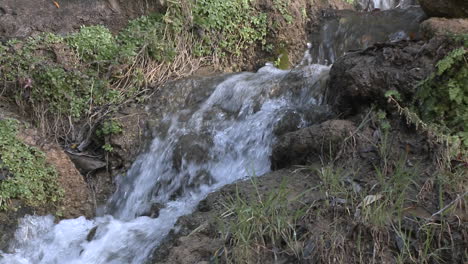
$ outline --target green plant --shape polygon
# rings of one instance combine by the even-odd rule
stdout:
[[[227,198],[223,203],[226,210],[222,215],[220,222],[227,221],[227,223],[221,227],[224,237],[230,237],[230,261],[235,260],[236,263],[251,263],[264,254],[268,253],[268,249],[280,249],[288,254],[298,256],[300,255],[300,249],[295,246],[299,238],[295,228],[297,222],[305,213],[305,208],[299,206],[294,209],[293,204],[297,203],[299,197],[295,197],[291,198],[285,179],[278,189],[269,192],[265,194],[261,194],[258,189],[257,185],[253,179],[252,183],[256,191],[255,197],[246,197],[240,193],[239,189],[236,189],[235,196]]]
[[[96,133],[97,133],[98,136],[102,135],[106,136],[107,135],[118,134],[122,132],[122,127],[120,123],[117,121],[112,119],[103,122],[100,129],[98,129]]]
[[[199,47],[197,53],[201,55],[208,55],[214,52],[222,56],[226,55],[226,52],[238,56],[247,48],[257,42],[261,43],[262,45],[266,45],[267,23],[267,18],[266,14],[257,12],[252,6],[251,1],[237,0],[230,1],[216,0],[198,0],[193,8],[194,19],[193,20],[195,25],[202,33],[202,43]]]
[[[446,129],[446,134],[457,136],[462,142],[467,149],[468,147],[468,52],[468,45],[453,50],[444,58],[436,64],[436,72],[427,79],[421,83],[417,95],[419,101],[418,110],[423,121],[437,124]]]
[[[114,59],[117,55],[118,50],[118,46],[115,38],[109,30],[105,27],[101,25],[96,26],[82,26],[79,32],[73,34],[67,37],[65,40],[69,46],[73,48],[84,61],[89,62],[96,62],[109,61]]]
[[[18,122],[13,120],[0,120],[0,171],[7,171],[10,176],[0,182],[0,210],[10,209],[9,203],[11,199],[18,199],[31,206],[35,206],[56,205],[62,197],[63,193],[57,182],[57,173],[51,166],[46,163],[44,154],[36,148],[27,145],[16,138]]]
[[[107,152],[112,152],[113,150],[113,149],[112,145],[111,145],[107,143],[103,145],[102,148]]]
[[[450,130],[444,125],[442,125],[432,122],[424,122],[420,117],[416,111],[409,108],[401,106],[393,93],[387,93],[386,96],[388,98],[388,102],[395,106],[400,115],[404,116],[408,124],[412,124],[418,129],[428,134],[428,136],[433,143],[437,143],[441,145],[441,150],[435,153],[436,158],[439,160],[441,166],[447,168],[451,167],[451,160],[458,160],[462,162],[467,162],[468,154],[467,156],[468,147],[463,146],[462,139],[457,135],[450,134]]]
[[[130,21],[128,26],[122,31],[121,31],[117,37],[119,44],[120,55],[122,59],[135,57],[142,51],[156,61],[165,62],[169,62],[173,60],[176,55],[175,46],[175,40],[167,37],[166,35],[168,29],[172,31],[181,31],[179,23],[177,28],[172,24],[165,23],[163,14],[153,14],[148,16],[144,16],[134,20]],[[174,16],[172,21],[175,20]]]
[[[290,12],[289,13],[288,7],[290,4],[290,0],[274,0],[273,3],[274,3],[274,7],[279,11],[287,23],[290,24],[293,22],[293,17]]]

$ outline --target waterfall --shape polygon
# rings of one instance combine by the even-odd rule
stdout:
[[[340,57],[347,52],[366,48],[378,42],[392,42],[414,38],[418,38],[419,34],[419,24],[425,17],[424,11],[417,7],[403,9],[393,9],[375,13],[371,12],[356,12],[348,10],[340,11],[336,12],[337,16],[326,19],[321,27],[318,31],[312,33],[310,40],[313,44],[312,54],[313,62],[322,64],[333,63]]]
[[[269,157],[274,140],[273,131],[275,125],[286,111],[297,111],[320,103],[330,67],[315,64],[291,71],[280,70],[270,65],[262,68],[256,73],[237,73],[215,85],[214,92],[196,109],[188,109],[175,113],[167,113],[165,120],[170,123],[166,136],[157,137],[152,142],[149,151],[139,156],[126,175],[120,175],[117,180],[117,189],[107,205],[107,215],[90,219],[82,217],[55,222],[53,216],[27,216],[21,219],[8,253],[0,253],[0,264],[49,264],[56,263],[89,264],[105,263],[116,264],[130,263],[139,264],[144,262],[174,226],[180,216],[191,213],[199,202],[212,192],[227,184],[252,176],[267,173],[270,169]],[[145,216],[155,203],[162,207],[157,218]],[[300,84],[298,90],[289,83],[293,81]],[[304,118],[303,125],[308,125]]]

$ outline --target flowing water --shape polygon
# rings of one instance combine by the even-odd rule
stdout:
[[[194,208],[206,195],[222,186],[252,175],[262,175],[270,170],[269,158],[274,137],[272,135],[275,123],[280,120],[282,113],[302,107],[312,106],[320,103],[323,85],[328,77],[329,67],[321,65],[310,65],[292,72],[280,70],[272,66],[265,66],[256,73],[241,73],[233,75],[217,85],[210,97],[194,111],[188,110],[166,116],[166,120],[171,124],[166,137],[154,139],[149,152],[140,156],[132,166],[127,175],[119,177],[117,190],[109,202],[107,215],[89,220],[82,217],[76,219],[62,220],[56,225],[52,216],[27,216],[22,219],[11,245],[9,254],[0,253],[0,264],[26,263],[30,264],[75,263],[89,264],[93,263],[144,263],[153,250],[174,226],[179,217],[192,212]],[[182,145],[189,144],[206,151],[199,151],[204,157],[189,158],[194,149],[189,149],[179,161],[176,156]],[[283,80],[295,77],[300,78],[302,84],[299,90],[290,89]],[[157,218],[143,216],[155,203],[163,206]]]
[[[416,5],[418,1],[414,0],[357,0],[358,4],[361,9],[364,10],[370,11],[376,9],[383,10],[387,10],[395,8],[405,8]]]
[[[419,24],[426,16],[418,6],[405,9],[394,9],[385,11],[369,12],[358,12],[346,10],[336,12],[336,16],[328,18],[322,25],[318,32],[314,32],[311,36],[312,49],[311,53],[314,63],[329,64],[334,62],[348,51],[364,49],[378,42],[391,42],[405,40],[415,39],[419,38]]]

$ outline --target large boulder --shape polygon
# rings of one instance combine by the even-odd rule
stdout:
[[[460,18],[468,18],[468,1],[464,0],[419,0],[419,4],[428,16],[435,17]]]
[[[443,36],[459,34],[464,34],[468,33],[468,19],[456,18],[450,19],[434,17],[429,19],[428,19],[421,23],[420,29],[424,37],[428,39],[432,38],[436,36]]]
[[[333,66],[330,72],[330,81],[327,101],[332,107],[335,112],[346,115],[353,114],[372,104],[381,105],[386,103],[385,93],[390,90],[400,91],[403,100],[412,100],[418,83],[426,78],[434,71],[436,62],[444,57],[454,46],[448,38],[438,37],[427,42],[423,41],[413,42],[404,41],[393,43],[377,44],[364,50],[349,53],[339,59]]]

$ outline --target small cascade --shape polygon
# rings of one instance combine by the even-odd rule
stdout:
[[[53,216],[27,216],[22,219],[8,253],[0,253],[0,264],[51,264],[55,263],[86,264],[106,263],[111,264],[143,263],[174,226],[180,216],[191,213],[197,204],[210,193],[229,183],[256,175],[262,175],[270,170],[269,158],[274,137],[273,132],[275,125],[288,110],[300,113],[302,109],[320,104],[330,67],[315,64],[288,71],[280,70],[270,65],[262,68],[256,73],[238,73],[215,85],[214,92],[196,109],[188,109],[175,113],[167,113],[165,119],[170,125],[165,135],[154,139],[148,152],[140,155],[126,175],[119,176],[117,189],[107,205],[107,214],[93,219],[80,218],[65,220],[55,223]],[[155,205],[161,208],[157,218],[145,216]],[[304,116],[302,126],[308,125],[309,121]]]
[[[366,11],[370,11],[378,9],[379,10],[387,10],[395,8],[407,8],[411,6],[413,6],[417,4],[417,0],[359,0],[357,3],[360,9]]]
[[[376,43],[383,42],[394,42],[419,38],[419,24],[425,17],[424,13],[418,6],[405,9],[394,9],[385,11],[373,12],[357,12],[346,10],[336,12],[336,16],[328,18],[322,25],[320,29],[311,35],[313,62],[323,64],[334,63],[336,60],[347,52],[355,50],[364,49]]]

